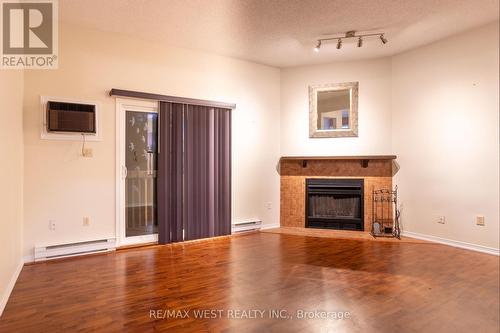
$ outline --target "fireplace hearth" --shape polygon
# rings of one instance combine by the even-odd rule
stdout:
[[[305,227],[309,228],[318,228],[344,230],[353,230],[364,231],[364,179],[322,179],[312,178],[306,180],[306,215]]]

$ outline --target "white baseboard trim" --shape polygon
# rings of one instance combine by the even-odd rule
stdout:
[[[277,228],[281,227],[279,223],[276,224],[266,224],[262,225],[260,229],[263,230]]]
[[[21,271],[24,265],[24,261],[21,259],[15,271],[12,276],[10,281],[0,300],[0,317],[1,317],[5,308],[9,298]]]
[[[424,240],[438,243],[454,247],[475,251],[494,255],[499,256],[500,254],[500,249],[470,243],[454,240],[452,240],[435,236],[423,234],[418,233],[409,231],[402,231],[402,236]]]

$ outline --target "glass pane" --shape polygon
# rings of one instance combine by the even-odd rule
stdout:
[[[317,128],[321,130],[350,129],[350,89],[345,89],[343,90],[338,90],[322,91],[318,92],[317,101],[317,105],[318,121]]]
[[[157,233],[157,204],[156,199],[157,143],[157,114],[144,112],[126,111],[126,127],[125,136],[126,144],[125,163],[127,170],[127,176],[125,182],[125,209],[126,237],[144,235]]]
[[[347,195],[343,196],[339,195],[311,195],[309,198],[309,216],[315,218],[360,218],[360,207],[361,201],[359,196],[351,196]]]

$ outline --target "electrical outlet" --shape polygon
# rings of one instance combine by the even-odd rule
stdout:
[[[83,226],[90,226],[90,218],[88,217],[84,217],[83,220]]]
[[[55,231],[54,230],[56,229],[56,221],[54,220],[49,220],[49,230]]]
[[[266,208],[269,210],[273,209],[272,208],[272,204],[273,203],[269,202],[266,204]]]
[[[93,157],[93,152],[92,148],[84,148],[82,152],[82,156],[85,157]]]
[[[437,223],[441,224],[445,224],[445,216],[437,216],[436,221]]]
[[[476,216],[476,225],[480,226],[484,226],[485,225],[485,221],[484,216],[478,216],[480,215]]]

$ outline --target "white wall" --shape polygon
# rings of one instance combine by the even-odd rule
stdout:
[[[281,73],[281,155],[355,155],[388,154],[391,150],[391,62],[389,57],[381,59],[334,63],[326,65],[317,65],[283,69]],[[359,137],[353,138],[309,138],[309,102],[308,89],[310,85],[345,82],[359,81],[358,115]]]
[[[279,177],[275,169],[279,156],[280,73],[278,69],[243,61],[188,50],[165,47],[156,43],[132,39],[122,35],[84,29],[64,24],[60,28],[59,70],[30,71],[26,72],[24,105],[25,147],[25,236],[24,255],[30,255],[35,245],[115,237],[115,100],[107,96],[109,89],[116,88],[237,103],[237,108],[233,114],[233,218],[240,219],[259,217],[266,224],[279,223]],[[101,107],[103,141],[87,143],[93,150],[93,159],[79,156],[81,143],[40,140],[39,95],[98,101]],[[56,219],[56,231],[50,231],[48,227],[49,219]],[[91,217],[91,227],[83,227],[83,216]],[[267,203],[271,203],[271,210],[267,209]]]
[[[401,168],[395,179],[400,189],[404,230],[496,248],[499,247],[499,66],[499,45],[498,22],[393,57],[392,70],[392,146]],[[485,215],[485,227],[475,225],[475,215]],[[446,217],[445,225],[436,223],[436,217],[442,215]]]
[[[0,151],[2,155],[1,162],[0,183],[3,189],[0,193],[0,210],[1,214],[0,223],[0,316],[22,265],[22,248],[23,210],[22,206],[23,184],[23,138],[22,129],[23,75],[22,71],[0,70]]]

